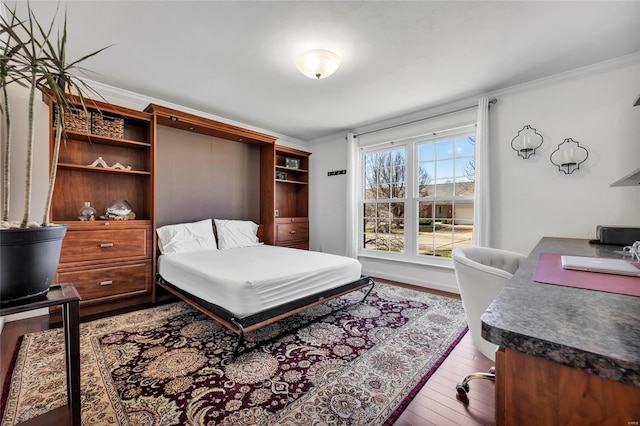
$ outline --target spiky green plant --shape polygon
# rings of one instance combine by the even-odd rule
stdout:
[[[20,227],[24,228],[28,227],[31,205],[31,183],[33,171],[33,156],[35,119],[34,112],[35,93],[37,89],[55,104],[58,111],[56,115],[56,136],[52,158],[51,171],[42,225],[47,225],[52,196],[56,178],[56,167],[59,149],[65,128],[65,112],[69,112],[75,107],[71,100],[71,95],[75,95],[86,112],[85,93],[97,93],[74,72],[85,70],[79,64],[96,55],[108,47],[103,48],[68,63],[66,59],[67,31],[67,16],[65,12],[62,30],[55,31],[58,9],[48,26],[41,25],[28,4],[27,19],[19,20],[16,10],[6,9],[9,19],[1,18],[0,33],[0,49],[3,53],[0,63],[2,67],[0,85],[5,94],[7,85],[17,83],[29,89],[26,175],[25,180],[25,202],[23,218]],[[6,95],[3,113],[5,121],[10,120],[10,112]],[[8,157],[4,164],[3,175],[8,175]],[[8,213],[8,189],[5,209]],[[9,138],[6,146],[11,146]]]

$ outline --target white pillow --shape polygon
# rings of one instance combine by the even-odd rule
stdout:
[[[217,249],[216,241],[213,232],[211,219],[207,219],[198,222],[186,223],[164,226],[156,230],[159,240],[159,248],[162,253],[171,253],[190,252],[206,250],[213,250]]]
[[[258,225],[251,221],[229,220],[221,220],[215,219],[216,230],[218,239],[219,249],[225,249],[238,248],[258,245],[260,244],[257,236]]]

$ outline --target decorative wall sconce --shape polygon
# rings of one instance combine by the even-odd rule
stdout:
[[[588,152],[586,148],[580,146],[579,142],[575,141],[571,138],[567,138],[560,144],[559,144],[557,149],[550,154],[550,162],[558,167],[558,170],[566,174],[572,174],[588,157]]]
[[[528,159],[530,156],[535,154],[536,149],[542,145],[543,141],[543,138],[535,129],[528,125],[525,125],[511,141],[511,147],[516,151],[518,155],[524,159]]]

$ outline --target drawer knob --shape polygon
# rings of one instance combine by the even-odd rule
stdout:
[[[98,284],[101,286],[105,286],[114,284],[112,280],[107,280],[109,281],[103,281]]]
[[[114,246],[114,244],[112,243],[101,243],[100,246],[102,248],[109,248]]]
[[[298,232],[296,230],[292,230],[291,229],[290,234],[295,234]]]

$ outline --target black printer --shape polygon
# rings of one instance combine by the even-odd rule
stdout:
[[[626,246],[630,246],[636,241],[640,241],[640,227],[618,226],[608,226],[598,225],[596,228],[596,242],[603,244]]]

